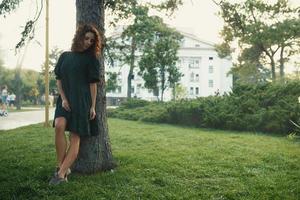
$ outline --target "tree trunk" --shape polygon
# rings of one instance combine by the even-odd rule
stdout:
[[[96,105],[97,119],[99,135],[85,138],[81,138],[80,148],[78,157],[72,168],[75,171],[82,173],[93,173],[99,171],[109,170],[114,168],[116,165],[113,159],[111,149],[110,141],[108,133],[108,128],[106,114],[106,105],[105,82],[104,75],[105,71],[104,67],[103,50],[100,59],[100,82],[97,86],[97,94]],[[87,23],[95,25],[98,30],[100,31],[100,35],[104,38],[104,0],[76,0],[76,22],[77,26],[83,23]]]
[[[135,61],[135,50],[136,48],[134,36],[131,41],[131,49],[130,64],[130,68],[127,79],[127,98],[131,98],[131,92],[133,91],[131,91],[133,72]]]
[[[271,67],[272,81],[275,81],[276,79],[276,72],[275,68],[276,70],[275,63],[273,56],[269,56],[271,62],[270,63]]]
[[[22,93],[21,89],[22,85],[20,84],[22,84],[21,77],[20,72],[21,74],[21,69],[18,67],[15,72],[15,76],[16,92],[15,90],[16,96],[16,105],[15,105],[17,109],[17,110],[21,110],[22,100]]]
[[[280,60],[279,58],[280,66],[280,77],[281,79],[284,78],[285,75],[284,70],[284,56],[283,58],[284,50],[284,46],[281,47],[280,56]]]

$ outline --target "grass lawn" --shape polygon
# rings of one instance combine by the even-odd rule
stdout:
[[[55,153],[53,128],[43,128],[41,124],[8,131],[0,131],[0,199],[54,199],[69,200],[110,199],[126,199],[130,200],[141,199],[189,199],[213,199],[217,200],[232,199],[275,200],[300,199],[300,142],[296,140],[291,140],[285,137],[271,136],[250,133],[208,130],[160,124],[149,124],[138,122],[113,119],[109,119],[110,135],[112,144],[113,154],[119,165],[114,171],[99,173],[92,175],[86,175],[70,174],[69,183],[59,186],[49,186],[48,181],[54,170],[55,164]]]

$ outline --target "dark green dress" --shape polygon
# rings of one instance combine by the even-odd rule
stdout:
[[[55,113],[54,120],[59,117],[64,117],[67,121],[67,125],[66,130],[77,134],[81,137],[90,136],[94,136],[98,134],[98,128],[97,117],[93,120],[89,120],[90,109],[91,105],[90,83],[99,82],[99,61],[93,56],[85,52],[63,52],[59,58],[54,70],[56,77],[56,79],[61,80],[63,90],[69,103],[71,110],[70,112],[66,111],[62,106],[62,100],[60,95],[57,100]]]

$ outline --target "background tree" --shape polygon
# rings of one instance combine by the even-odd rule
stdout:
[[[143,78],[145,82],[145,87],[154,91],[157,91],[159,88],[160,96],[160,100],[163,101],[164,92],[168,86],[169,87],[175,89],[176,83],[178,83],[182,75],[179,71],[176,65],[176,61],[178,60],[177,53],[180,46],[179,44],[182,37],[179,33],[172,29],[167,27],[161,20],[160,25],[157,30],[157,38],[155,42],[148,43],[139,62],[140,74]]]
[[[58,93],[57,92],[56,80],[55,78],[54,69],[59,57],[63,52],[64,51],[56,47],[52,48],[49,55],[49,88],[50,94],[52,93],[53,95]],[[45,62],[41,67],[42,70],[38,79],[37,82],[39,94],[41,94],[41,95],[45,93],[45,78],[44,80],[45,72]]]
[[[117,73],[111,72],[107,72],[106,74],[108,78],[107,77],[106,87],[106,91],[113,91],[118,87],[117,78]]]
[[[149,8],[144,6],[136,6],[132,8],[132,14],[134,18],[133,23],[125,28],[122,32],[119,40],[113,37],[109,39],[108,45],[111,51],[114,55],[114,59],[118,60],[121,66],[128,65],[129,67],[129,71],[127,75],[127,98],[131,98],[131,93],[133,74],[134,69],[137,67],[137,62],[138,58],[145,48],[146,43],[150,43],[154,40],[156,32],[155,29],[156,25],[161,23],[161,18],[154,16],[149,16],[148,11],[149,13]]]
[[[236,83],[241,84],[256,84],[265,83],[270,80],[271,76],[270,70],[264,67],[260,60],[261,53],[260,49],[255,46],[250,47],[252,48],[246,48],[241,54],[238,59],[238,63],[234,65],[230,72],[233,74],[234,83],[232,84],[235,85]]]
[[[152,41],[155,36],[155,32],[154,28],[161,20],[158,16],[149,16],[149,9],[162,10],[168,14],[172,14],[173,11],[182,3],[181,0],[169,0],[156,5],[151,1],[145,1],[139,4],[138,1],[132,0],[133,1],[128,1],[118,9],[112,11],[119,17],[115,20],[117,21],[124,18],[129,19],[133,21],[131,25],[127,26],[123,31],[121,35],[120,42],[114,37],[109,38],[107,46],[112,50],[113,55],[114,59],[119,59],[121,66],[128,65],[129,67],[129,71],[127,75],[127,98],[131,98],[131,93],[133,75],[133,71],[137,66],[137,61],[138,57],[143,51],[146,43]],[[107,5],[110,5],[110,9],[115,6],[111,6],[112,1],[107,1]],[[125,2],[123,1],[114,1],[115,2]],[[113,24],[115,25],[115,21]]]
[[[175,88],[173,94],[173,99],[176,100],[184,99],[188,97],[188,93],[187,88],[183,86],[184,85],[178,83],[178,84],[175,85]]]
[[[284,65],[289,59],[289,57],[299,51],[300,33],[299,31],[300,25],[299,17],[297,11],[300,8],[293,8],[289,5],[288,0],[277,0],[275,4],[270,4],[264,1],[258,0],[247,0],[241,3],[232,3],[227,0],[222,0],[218,2],[214,1],[221,8],[220,15],[224,20],[224,26],[221,34],[224,40],[223,44],[219,45],[219,51],[226,54],[232,52],[228,49],[232,41],[237,40],[241,51],[242,52],[247,49],[252,48],[256,48],[260,53],[258,57],[261,63],[268,63],[270,66],[272,76],[272,80],[276,80],[276,67],[280,67],[280,77],[284,78]]]

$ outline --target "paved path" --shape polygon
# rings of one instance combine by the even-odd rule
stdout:
[[[7,117],[4,117],[0,116],[0,130],[7,130],[16,128],[28,125],[34,124],[41,123],[45,121],[45,110],[43,109],[39,110],[31,111],[15,112],[11,112]],[[54,115],[54,108],[50,108],[49,113],[49,119],[52,120]]]

